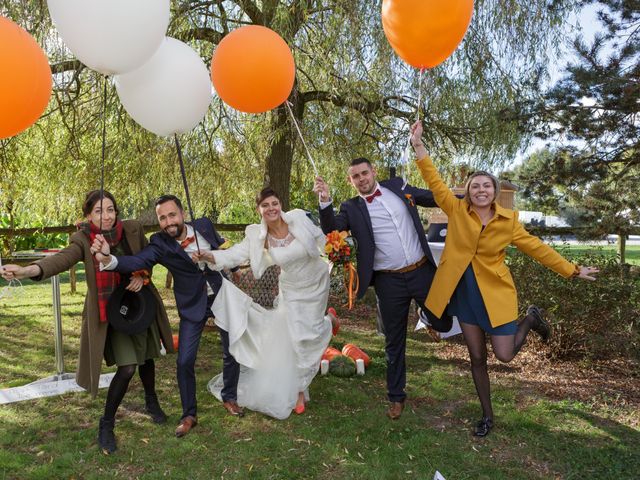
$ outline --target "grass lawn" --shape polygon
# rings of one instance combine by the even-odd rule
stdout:
[[[175,357],[158,359],[157,384],[160,400],[170,419],[166,425],[155,426],[143,412],[144,394],[136,375],[117,415],[116,428],[119,450],[112,456],[104,456],[96,446],[97,426],[107,391],[102,389],[96,401],[82,392],[0,406],[0,479],[101,478],[303,479],[328,478],[359,479],[431,479],[437,469],[449,480],[478,479],[636,479],[640,462],[640,433],[637,404],[627,404],[605,396],[591,403],[570,398],[554,399],[545,395],[535,384],[492,374],[496,426],[487,439],[474,439],[469,432],[480,414],[466,358],[450,359],[441,355],[448,345],[431,341],[423,331],[409,334],[407,349],[409,402],[400,421],[386,419],[384,340],[376,335],[371,309],[360,308],[344,315],[343,329],[333,343],[355,342],[371,355],[372,363],[363,378],[317,377],[310,389],[311,401],[305,414],[281,422],[250,411],[243,419],[231,418],[205,388],[208,380],[221,370],[221,346],[216,331],[205,331],[197,364],[199,425],[182,440],[172,434],[182,411],[175,377]],[[24,290],[12,298],[0,300],[0,388],[18,386],[55,373],[50,285],[25,282]],[[78,293],[71,295],[66,277],[62,279],[62,306],[66,371],[75,370],[85,286],[80,280]],[[176,332],[177,316],[171,292],[161,288]],[[156,267],[154,274],[156,285],[164,285],[164,270]],[[366,311],[370,319],[355,318]]]

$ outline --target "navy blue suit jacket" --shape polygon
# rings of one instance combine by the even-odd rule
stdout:
[[[221,272],[210,270],[207,266],[204,271],[198,267],[181,247],[179,243],[164,232],[157,232],[152,235],[148,245],[135,255],[129,256],[119,256],[116,270],[123,273],[131,272],[143,269],[150,269],[156,264],[160,264],[166,267],[172,274],[174,283],[174,293],[178,310],[181,320],[197,322],[202,321],[205,317],[207,302],[207,282],[215,294],[219,291],[222,281]],[[216,231],[211,221],[206,218],[200,218],[191,223],[195,230],[211,244],[212,249],[217,249],[225,241]]]
[[[335,230],[341,231],[350,229],[351,235],[357,240],[357,269],[360,283],[357,298],[362,297],[369,285],[374,282],[373,268],[375,248],[375,241],[371,221],[365,201],[362,197],[357,196],[344,202],[340,206],[340,212],[336,215],[331,206],[319,210],[321,228],[325,234]],[[398,177],[379,182],[382,186],[392,191],[402,200],[408,209],[424,252],[428,260],[435,269],[436,264],[430,251],[424,229],[420,220],[416,206],[431,207],[437,207],[431,191],[407,185],[402,191],[403,179]],[[411,201],[406,197],[407,193],[412,197]]]

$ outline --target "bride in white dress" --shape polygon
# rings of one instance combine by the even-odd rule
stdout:
[[[322,355],[328,345],[332,332],[333,315],[325,316],[329,291],[329,264],[320,257],[325,244],[325,237],[321,230],[310,221],[302,209],[282,213],[280,200],[276,192],[267,187],[257,197],[257,207],[263,222],[247,226],[243,241],[227,250],[209,252],[200,256],[195,255],[194,260],[211,262],[214,269],[230,268],[250,261],[253,276],[260,278],[268,266],[275,264],[280,266],[279,293],[272,309],[264,309],[226,279],[212,306],[216,324],[229,332],[230,352],[241,365],[237,404],[279,419],[287,418],[292,412],[303,413],[308,395],[308,387],[318,371]],[[209,390],[221,401],[222,374],[209,381]]]

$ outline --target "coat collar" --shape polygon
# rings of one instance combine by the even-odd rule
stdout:
[[[500,205],[494,201],[492,204],[492,208],[493,208],[497,216],[500,216],[508,219],[513,218],[514,214],[514,210],[505,208]],[[472,212],[471,204],[464,200],[467,204],[467,212],[470,213]]]

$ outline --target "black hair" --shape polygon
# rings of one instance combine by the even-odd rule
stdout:
[[[367,158],[363,157],[359,157],[354,159],[350,162],[350,166],[353,166],[365,163],[370,167],[372,168],[373,167],[371,163]]]
[[[184,210],[181,202],[179,198],[174,195],[168,194],[164,194],[166,195],[162,195],[156,199],[154,206],[156,207],[167,202],[172,201],[173,201],[180,210]]]
[[[282,203],[282,200],[279,194],[274,190],[270,187],[265,187],[257,194],[256,199],[256,206],[258,206],[267,198],[272,196],[275,197]]]
[[[95,205],[99,202],[101,198],[107,198],[111,200],[117,215],[119,212],[116,201],[114,197],[109,191],[103,190],[94,190],[87,193],[84,201],[82,207],[82,211],[85,216],[89,215],[92,211]]]

